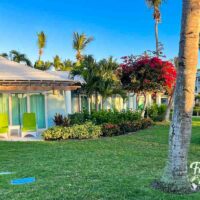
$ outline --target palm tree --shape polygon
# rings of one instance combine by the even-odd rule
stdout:
[[[98,87],[99,87],[99,92],[102,97],[103,103],[104,106],[105,99],[113,95],[119,94],[120,95],[124,98],[126,97],[126,91],[125,93],[122,89],[120,82],[116,74],[117,73],[115,73],[119,66],[117,62],[112,58],[114,57],[109,57],[108,59],[104,59],[99,61],[99,75],[100,79]]]
[[[44,71],[49,69],[51,65],[52,67],[53,63],[49,61],[44,61],[46,62],[42,61],[36,61],[34,65],[34,68],[37,69]]]
[[[79,75],[83,78],[85,82],[82,87],[83,91],[88,95],[89,99],[90,99],[93,94],[95,94],[95,106],[97,111],[98,109],[98,99],[99,85],[100,79],[98,75],[98,64],[94,58],[90,55],[84,57],[83,62],[81,62],[81,65],[77,65],[72,69],[71,74],[74,76]]]
[[[84,33],[80,34],[76,32],[74,32],[73,37],[73,49],[77,51],[76,57],[77,61],[77,65],[80,65],[80,63],[83,59],[82,51],[83,51],[90,42],[94,40],[94,38],[92,37],[87,37]]]
[[[25,54],[21,54],[21,53],[15,50],[11,50],[13,51],[10,51],[10,59],[15,62],[22,63],[24,63],[29,66],[32,66],[32,64],[30,60],[29,60]]]
[[[61,59],[57,54],[53,59],[53,64],[56,70],[61,70],[63,66],[63,64]]]
[[[0,56],[5,57],[3,58],[9,59],[9,55],[7,53],[4,53],[0,54]]]
[[[37,44],[39,49],[39,57],[38,61],[42,60],[41,59],[41,57],[43,53],[43,49],[45,48],[46,44],[46,36],[44,32],[42,30],[41,32],[37,34],[38,38]]]
[[[175,92],[174,107],[174,113],[169,134],[169,148],[168,159],[167,164],[165,168],[164,173],[161,179],[160,186],[164,189],[168,191],[177,192],[187,192],[191,190],[191,185],[189,181],[188,174],[188,153],[190,144],[191,134],[191,125],[194,102],[194,95],[197,66],[198,62],[199,42],[200,18],[200,7],[199,0],[182,0],[183,4],[182,11],[182,25],[179,52],[178,74]]]
[[[149,7],[154,9],[153,17],[155,21],[155,30],[156,46],[156,54],[158,57],[160,53],[159,46],[160,42],[159,44],[158,31],[158,24],[160,23],[161,17],[160,8],[159,10],[160,5],[166,0],[146,0],[147,3]]]
[[[64,60],[63,65],[61,69],[63,71],[72,71],[72,70],[74,66],[74,65],[73,61],[72,61],[68,59],[69,60]]]

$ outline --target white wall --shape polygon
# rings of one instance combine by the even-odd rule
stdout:
[[[50,127],[54,125],[53,119],[56,113],[63,114],[61,115],[65,115],[67,114],[66,112],[65,101],[65,97],[64,95],[56,94],[57,95],[51,94],[47,94],[47,113],[48,123],[48,127]]]

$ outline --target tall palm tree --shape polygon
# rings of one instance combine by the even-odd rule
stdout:
[[[159,50],[160,52],[159,47],[159,43],[158,28],[158,24],[160,23],[161,17],[160,9],[159,9],[161,4],[166,0],[146,0],[147,3],[149,7],[154,9],[153,17],[155,21],[155,30],[156,46],[156,54],[158,57],[160,53]]]
[[[15,50],[11,50],[13,51],[10,51],[10,59],[15,62],[22,63],[24,63],[29,66],[32,66],[32,64],[30,60],[29,60],[25,54],[21,54],[21,53]]]
[[[77,51],[76,57],[77,61],[77,64],[80,65],[80,63],[83,59],[82,51],[85,49],[88,44],[94,40],[94,38],[92,37],[87,37],[84,33],[80,34],[78,32],[74,32],[73,37],[73,49]]]
[[[166,190],[176,192],[187,192],[191,190],[191,187],[188,176],[188,152],[190,144],[191,134],[191,125],[194,102],[195,83],[198,61],[199,45],[200,15],[200,7],[199,0],[182,0],[183,5],[182,8],[182,25],[179,52],[178,74],[175,92],[174,109],[174,113],[169,134],[169,148],[168,159],[166,167],[163,175],[161,179],[161,187]]]
[[[41,57],[43,53],[43,49],[45,48],[46,44],[46,36],[44,32],[42,30],[41,32],[37,34],[38,40],[37,39],[37,43],[39,50],[39,57],[38,61],[42,60],[41,59]]]

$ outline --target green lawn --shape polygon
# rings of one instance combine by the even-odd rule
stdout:
[[[71,199],[109,199],[113,200],[122,199],[147,200],[169,200],[173,199],[180,200],[200,200],[200,193],[183,196],[179,195],[166,194],[151,188],[150,185],[155,178],[159,178],[166,161],[167,153],[168,126],[160,125],[133,135],[129,135],[110,138],[106,138],[94,140],[82,141],[52,142],[29,142],[25,143],[5,142],[0,142],[0,171],[12,171],[17,173],[12,175],[0,176],[0,199],[5,200],[27,200],[34,199],[45,200],[50,199],[54,200]],[[200,161],[200,121],[194,120],[193,131],[192,144],[189,158],[190,162],[195,161]],[[11,179],[26,177],[31,177],[36,176],[37,181],[32,184],[20,186],[13,186],[9,184]]]

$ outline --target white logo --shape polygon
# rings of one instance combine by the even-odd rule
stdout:
[[[190,180],[191,181],[193,190],[196,190],[199,185],[200,187],[200,162],[194,162],[190,165],[190,169],[193,169],[193,174]]]

